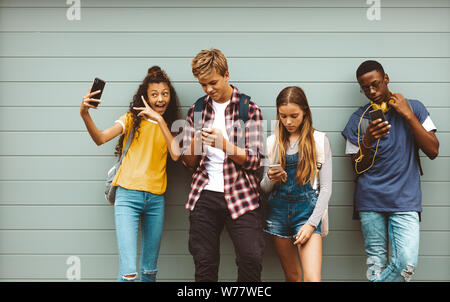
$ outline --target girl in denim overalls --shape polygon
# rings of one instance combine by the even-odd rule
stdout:
[[[313,129],[311,112],[305,95],[302,89],[298,87],[287,87],[281,91],[276,100],[278,124],[273,135],[267,138],[267,157],[271,168],[266,168],[261,185],[262,190],[266,193],[270,193],[267,201],[268,213],[266,223],[265,232],[271,234],[285,274],[286,281],[301,281],[303,272],[304,281],[321,281],[322,243],[322,218],[327,208],[329,199],[331,195],[331,151],[327,136],[323,133]],[[324,161],[319,171],[317,165],[317,144],[321,139],[323,143]],[[311,182],[316,178],[317,174],[320,181],[320,187],[313,189]],[[299,260],[300,254],[301,268]]]

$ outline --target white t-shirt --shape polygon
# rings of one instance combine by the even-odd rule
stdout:
[[[221,150],[217,148],[208,146],[206,148],[206,155],[207,159],[205,162],[205,167],[208,174],[209,180],[208,184],[203,188],[206,190],[220,192],[224,192],[224,186],[223,165],[225,158],[225,153]],[[212,104],[215,115],[212,127],[213,128],[221,129],[223,137],[227,140],[229,139],[226,129],[225,116],[225,110],[228,105],[230,101],[223,103],[218,103],[212,100]]]

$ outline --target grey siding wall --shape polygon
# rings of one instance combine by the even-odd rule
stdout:
[[[420,256],[415,281],[450,281],[450,103],[450,2],[445,0],[421,1],[381,1],[381,21],[369,21],[366,14],[369,7],[364,0],[324,1],[205,1],[81,1],[81,20],[69,21],[66,16],[69,7],[64,0],[26,1],[1,0],[0,8],[0,281],[63,281],[70,266],[66,262],[71,255],[81,259],[81,281],[116,280],[118,260],[114,229],[113,208],[106,203],[102,193],[105,174],[114,161],[113,152],[116,140],[98,148],[92,142],[79,115],[79,103],[95,76],[107,80],[101,108],[91,114],[99,128],[106,128],[125,111],[147,68],[157,63],[171,76],[180,97],[184,118],[188,108],[203,92],[191,74],[190,60],[201,48],[220,48],[228,58],[232,83],[249,95],[261,106],[266,121],[275,119],[275,97],[284,86],[298,85],[304,88],[312,108],[315,128],[328,132],[333,151],[333,193],[330,203],[330,234],[323,242],[323,280],[328,281],[364,281],[366,268],[360,224],[352,219],[353,176],[340,133],[351,113],[365,102],[354,77],[357,66],[365,59],[374,58],[382,63],[390,77],[392,90],[423,101],[439,130],[437,134],[441,144],[439,157],[433,161],[423,158],[424,174],[422,181],[424,211],[421,226]],[[180,164],[170,164],[165,226],[159,264],[159,281],[193,280],[193,262],[187,248],[188,213],[184,206],[189,191],[190,175]],[[262,277],[264,281],[283,280],[283,274],[273,246],[268,237]],[[220,280],[235,280],[234,250],[225,231],[223,235]]]

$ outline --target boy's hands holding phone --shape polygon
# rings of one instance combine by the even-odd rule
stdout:
[[[202,143],[205,145],[223,150],[225,145],[224,138],[222,133],[220,129],[213,128],[213,129],[208,128],[204,128],[201,130],[202,136]]]
[[[392,126],[387,122],[381,109],[370,111],[370,114],[372,121],[369,125],[363,138],[363,144],[366,146],[371,146],[377,140],[389,134],[389,130]]]
[[[268,175],[269,179],[275,182],[279,182],[280,181],[285,182],[287,179],[287,175],[286,171],[282,168],[280,164],[269,165]]]

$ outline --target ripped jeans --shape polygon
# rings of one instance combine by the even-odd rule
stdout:
[[[387,213],[359,211],[361,223],[362,231],[364,237],[368,268],[367,273],[367,277],[369,281],[380,282],[387,282],[410,281],[416,267],[418,259],[419,245],[419,218],[417,212],[403,212]],[[389,252],[388,247],[390,241],[392,253],[392,257],[388,263]]]
[[[118,281],[134,281],[137,277],[136,263],[137,261],[137,241],[139,224],[141,220],[141,248],[140,263],[141,281],[146,282],[152,282],[156,281],[157,265],[157,261],[159,253],[163,227],[164,215],[164,196],[142,191],[128,190],[118,186],[116,193],[116,198],[114,208],[115,215],[116,233],[120,262],[120,269]]]

